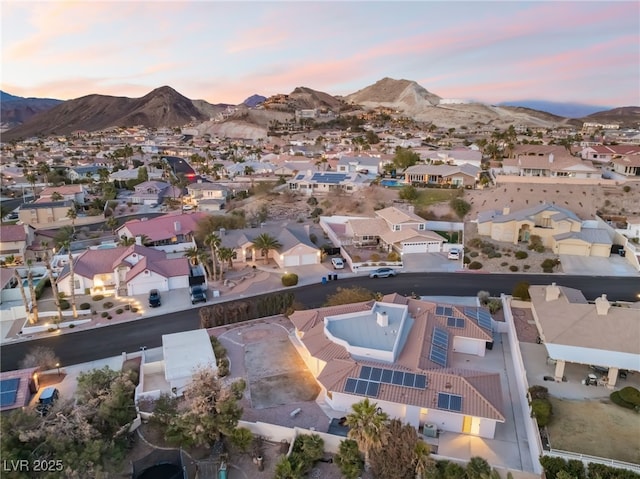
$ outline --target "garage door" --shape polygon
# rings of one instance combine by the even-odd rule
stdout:
[[[428,252],[440,252],[441,248],[441,243],[436,241],[434,242],[428,242],[427,244]]]
[[[291,266],[299,266],[300,264],[300,256],[298,255],[293,255],[289,256],[285,256],[284,261],[284,266],[288,267]]]
[[[318,257],[318,255],[314,253],[315,254],[310,254],[302,255],[302,263],[300,264],[305,265],[316,264],[319,262]]]
[[[148,282],[150,283],[140,283],[130,284],[130,294],[133,295],[147,294],[152,289],[157,289],[161,290],[163,285],[152,282],[154,283]]]
[[[428,251],[427,246],[427,242],[413,242],[409,243],[404,243],[403,246],[403,253],[424,253]]]
[[[588,246],[586,245],[564,244],[560,244],[558,250],[558,254],[579,255],[584,256],[588,255]]]

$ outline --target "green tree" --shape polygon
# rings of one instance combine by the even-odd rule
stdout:
[[[48,242],[44,241],[41,244],[45,252],[45,256],[44,260],[54,299],[54,301],[58,314],[55,321],[57,326],[61,320],[63,316],[62,312],[60,299],[58,287],[57,283],[57,279],[54,275],[52,269]]]
[[[224,272],[224,265],[226,264],[230,270],[233,268],[233,260],[236,253],[233,248],[227,247],[220,247],[217,252],[220,267],[221,278]]]
[[[78,317],[76,301],[75,269],[75,262],[73,256],[71,247],[72,241],[75,235],[74,230],[70,226],[66,226],[59,229],[55,237],[56,244],[59,250],[65,249],[68,254],[69,271],[70,279],[71,302],[74,320]]]
[[[106,219],[105,224],[110,231],[114,234],[116,229],[119,225],[118,219],[114,216],[112,215]]]
[[[66,216],[68,218],[71,220],[71,226],[73,230],[73,233],[75,233],[75,222],[78,216],[75,206],[74,206],[67,211]]]
[[[52,195],[51,196],[51,200],[55,202],[60,201],[64,198],[63,197],[58,191],[54,191]]]
[[[335,460],[342,474],[345,479],[355,479],[360,476],[364,466],[364,462],[363,457],[358,448],[358,444],[353,440],[347,439],[340,442],[338,454],[335,456]]]
[[[118,243],[119,246],[129,246],[133,245],[137,242],[136,241],[135,237],[127,237],[126,235],[122,235],[119,240]]]
[[[490,477],[491,471],[491,467],[487,461],[483,457],[475,456],[470,458],[470,459],[466,466],[467,479],[484,479]]]
[[[198,265],[198,260],[199,252],[197,248],[198,247],[192,247],[185,249],[183,253],[183,256],[189,259],[190,264],[194,265]]]
[[[30,322],[33,324],[37,324],[39,318],[37,297],[36,293],[35,286],[33,279],[32,264],[32,260],[28,259],[27,264],[28,268],[27,279],[30,295],[31,303],[31,311]]]
[[[370,453],[377,451],[388,442],[388,431],[387,427],[388,415],[378,408],[377,403],[371,403],[367,397],[364,400],[352,405],[352,412],[346,418],[346,424],[350,429],[348,435],[349,438],[355,440],[358,445],[359,449],[363,452],[365,460],[365,470],[368,470],[370,466]]]
[[[137,180],[141,183],[149,180],[148,172],[147,168],[143,166],[142,166],[138,168],[137,176]]]
[[[218,253],[221,246],[221,238],[214,232],[209,232],[204,239],[204,244],[210,248],[212,264],[212,274],[211,278],[214,282],[217,278],[216,271],[217,271]]]
[[[259,250],[264,258],[266,264],[269,258],[269,252],[273,250],[277,251],[282,247],[281,243],[275,238],[266,233],[262,233],[253,240],[252,243],[253,247]]]
[[[517,299],[525,301],[530,301],[530,296],[529,291],[530,283],[523,281],[516,283],[513,289],[512,296]]]
[[[402,187],[400,191],[399,192],[399,198],[404,200],[413,201],[417,199],[418,197],[418,193],[417,189],[413,186],[412,185],[408,185],[403,187]]]
[[[408,477],[415,477],[415,452],[416,446],[419,441],[415,427],[409,424],[403,424],[399,419],[393,419],[387,423],[385,434],[389,437],[389,441],[381,448],[377,449],[375,453],[371,457],[371,471],[374,477],[382,477],[390,479],[402,479]]]
[[[274,479],[301,479],[303,476],[303,466],[301,461],[295,461],[283,455],[276,464],[274,474]]]
[[[375,298],[376,294],[371,291],[361,287],[354,287],[348,288],[338,287],[335,293],[328,296],[324,306],[333,306],[345,304],[349,304],[359,302],[368,301]]]
[[[426,475],[428,471],[433,471],[435,467],[435,461],[430,456],[430,448],[424,441],[420,440],[415,444],[414,451],[414,461],[415,475],[416,479],[423,479]]]
[[[471,205],[467,202],[461,198],[455,198],[451,200],[450,205],[451,207],[461,220],[462,220],[471,209]]]
[[[403,170],[418,163],[421,160],[418,154],[409,148],[397,147],[393,161],[393,163],[398,169]]]

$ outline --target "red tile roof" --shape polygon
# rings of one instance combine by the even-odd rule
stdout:
[[[118,236],[121,236],[126,229],[132,237],[145,235],[152,241],[158,241],[172,238],[177,234],[188,234],[196,232],[198,222],[202,221],[210,215],[200,212],[189,214],[171,214],[145,220],[131,220],[122,225],[117,231]]]
[[[27,235],[24,225],[0,225],[0,242],[13,242],[26,241]]]

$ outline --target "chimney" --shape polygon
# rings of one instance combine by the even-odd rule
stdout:
[[[545,301],[549,302],[550,301],[556,300],[559,298],[560,294],[560,290],[558,286],[557,286],[555,282],[554,281],[551,285],[546,287],[545,290]]]
[[[304,230],[307,237],[309,238],[310,236],[310,225],[306,224],[304,226]]]
[[[138,234],[135,238],[135,244],[138,245],[142,245],[142,237],[139,235]]]
[[[611,307],[610,303],[607,299],[607,295],[602,293],[601,297],[597,298],[595,301],[595,303],[597,315],[607,315],[608,311]]]
[[[503,209],[502,214],[504,215],[508,215],[510,212],[510,207],[503,207]]]
[[[549,163],[553,163],[554,161],[554,157],[553,153],[550,153],[548,158],[549,162]]]
[[[377,311],[376,314],[377,324],[382,327],[386,327],[389,325],[388,320],[388,316],[386,312],[382,311],[383,312]]]
[[[226,229],[224,228],[220,228],[219,232],[219,236],[225,236],[226,232]]]
[[[181,229],[181,225],[179,221],[175,221],[174,224],[174,230],[175,232],[179,232]]]

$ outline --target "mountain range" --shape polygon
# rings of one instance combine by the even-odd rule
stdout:
[[[615,121],[627,126],[637,126],[640,121],[640,107],[625,107],[591,114],[578,119],[554,114],[521,105],[502,104],[462,103],[448,102],[413,81],[384,78],[374,84],[343,97],[335,96],[306,87],[297,87],[289,95],[278,95],[268,98],[253,94],[240,105],[212,104],[202,100],[191,100],[168,86],[157,88],[141,98],[118,97],[94,94],[67,101],[15,97],[2,91],[2,124],[16,125],[2,134],[4,140],[54,134],[66,134],[76,130],[93,131],[115,126],[177,127],[191,124],[204,131],[215,133],[222,128],[225,136],[235,137],[234,128],[242,130],[236,133],[242,137],[254,126],[261,129],[256,135],[265,136],[267,126],[273,121],[284,121],[294,118],[295,110],[308,109],[325,109],[339,113],[383,107],[401,113],[418,121],[430,122],[444,128],[487,124],[500,129],[514,123],[531,126],[552,127],[565,124],[580,127],[583,121]],[[227,118],[222,122],[210,120],[224,112]],[[554,104],[558,107],[566,105],[565,112],[572,104]],[[544,108],[548,103],[532,103]]]

